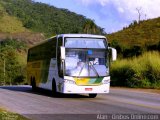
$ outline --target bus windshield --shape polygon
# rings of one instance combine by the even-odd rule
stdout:
[[[108,65],[106,59],[106,49],[73,49],[70,48],[66,49],[65,69],[65,73],[67,76],[84,77],[98,77],[105,76],[109,75],[109,70]]]
[[[92,48],[105,49],[106,47],[106,39],[102,38],[65,38],[65,47],[68,48]]]

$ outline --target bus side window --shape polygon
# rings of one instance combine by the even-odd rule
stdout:
[[[62,37],[59,37],[58,40],[58,44],[57,48],[58,46],[57,51],[57,57],[58,71],[59,77],[63,77],[63,75],[61,63],[61,57],[60,59],[61,55],[60,48],[62,45],[63,41]]]

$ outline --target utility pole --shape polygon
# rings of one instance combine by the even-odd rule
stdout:
[[[1,59],[3,59],[3,83],[4,87],[6,83],[5,79],[6,69],[5,70],[6,67],[5,58],[2,57],[2,54],[0,54],[0,58]],[[0,53],[3,52],[1,50],[1,40],[0,42]]]
[[[138,24],[140,22],[141,18],[141,9],[143,8],[140,7],[138,8],[136,8],[136,9],[138,13]]]
[[[4,76],[4,87],[5,85],[5,58],[4,61],[4,70],[3,68]]]

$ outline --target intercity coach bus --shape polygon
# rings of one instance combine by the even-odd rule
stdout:
[[[97,93],[109,93],[110,83],[109,67],[110,55],[113,62],[115,59],[116,61],[117,53],[115,49],[108,46],[107,40],[105,36],[98,35],[82,34],[62,34],[52,37],[37,45],[33,47],[28,50],[27,65],[27,78],[28,82],[32,87],[33,90],[37,88],[37,87],[45,89],[52,90],[53,94],[59,93],[72,94],[74,93],[79,94],[89,94],[89,97],[94,98],[97,96]],[[111,53],[111,55],[108,54]]]

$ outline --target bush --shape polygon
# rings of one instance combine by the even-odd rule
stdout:
[[[128,86],[128,83],[130,85],[129,79],[130,81],[132,78],[133,75],[134,77],[134,72],[132,68],[130,66],[126,65],[123,66],[120,66],[119,68],[112,70],[111,75],[113,79],[112,83],[110,84],[114,85],[123,86]]]
[[[143,49],[139,46],[132,46],[134,47],[124,49],[122,53],[124,58],[127,58],[141,55],[143,51]]]
[[[25,80],[25,76],[21,75],[17,76],[16,76],[14,80],[14,84],[19,84],[24,82]]]
[[[153,84],[157,83],[156,84],[160,83],[160,54],[153,52],[151,53],[153,54],[149,53],[150,54],[146,57],[148,57],[148,59],[146,67],[147,68],[144,72],[144,74],[147,80],[148,79],[152,84]]]
[[[151,88],[160,88],[160,54],[157,52],[149,52],[142,55],[143,56],[136,57],[132,59],[119,60],[111,65],[111,76],[112,80],[111,85],[118,86],[134,87]]]

